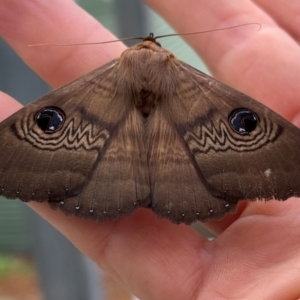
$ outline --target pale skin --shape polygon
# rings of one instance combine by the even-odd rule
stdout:
[[[300,199],[290,199],[284,202],[242,202],[236,215],[228,215],[224,220],[206,223],[208,227],[219,236],[212,242],[208,242],[187,225],[175,225],[166,220],[158,219],[151,211],[140,209],[130,217],[123,217],[113,222],[97,223],[73,217],[67,217],[60,212],[51,210],[46,203],[29,203],[30,207],[56,227],[79,249],[98,264],[100,268],[112,275],[140,299],[294,299],[300,298]],[[253,28],[226,31],[198,36],[192,36],[185,38],[204,59],[216,77],[226,83],[246,93],[267,105],[295,124],[300,125],[300,87],[299,83],[300,65],[300,28],[299,24],[300,4],[298,0],[258,0],[254,1],[194,0],[185,1],[171,0],[149,0],[145,1],[164,17],[179,32],[187,32],[218,28],[252,22],[260,23],[262,27],[259,32]],[[47,42],[61,43],[103,41],[115,39],[110,33],[70,0],[34,1],[0,0],[0,34],[24,60],[27,64],[51,85],[56,88],[119,56],[125,47],[120,43],[91,46],[59,48],[28,48],[28,44]],[[19,103],[4,93],[0,93],[0,120],[4,119],[21,107]]]

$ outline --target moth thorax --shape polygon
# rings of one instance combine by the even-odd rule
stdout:
[[[143,117],[147,118],[156,107],[160,101],[160,97],[156,94],[148,90],[146,90],[142,89],[140,92],[135,94],[134,99],[134,104],[138,110],[139,110]]]

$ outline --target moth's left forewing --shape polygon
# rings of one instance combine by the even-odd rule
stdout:
[[[120,121],[124,117],[125,109],[124,103],[113,102],[115,90],[114,86],[110,86],[114,74],[113,70],[119,61],[115,60],[100,68],[58,89],[51,92],[18,111],[0,124],[1,139],[0,150],[0,194],[9,198],[18,198],[24,201],[33,200],[41,201],[54,200],[62,200],[70,196],[79,194],[98,160],[99,153],[104,150],[107,143]],[[42,130],[48,126],[54,130]],[[114,109],[118,109],[117,113]]]
[[[124,115],[124,104],[120,103],[118,116],[112,108],[117,105],[106,99],[108,95],[113,95],[114,91],[106,83],[110,83],[114,68],[119,60],[115,60],[68,84],[45,95],[26,106],[5,120],[0,125],[1,138],[0,151],[0,194],[8,198],[18,198],[24,201],[34,200],[38,201],[61,200],[80,193],[83,186],[97,161],[99,154],[104,148],[112,132]],[[54,130],[43,130],[48,127]]]
[[[170,116],[196,164],[196,167],[206,181],[210,191],[214,196],[222,198],[229,202],[245,199],[286,199],[292,196],[300,196],[300,181],[296,179],[300,176],[300,130],[261,103],[247,96],[196,70],[185,63],[180,63],[180,73],[182,85],[179,85],[170,110]],[[246,124],[250,118],[250,124]]]

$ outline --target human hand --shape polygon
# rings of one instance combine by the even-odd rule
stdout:
[[[224,220],[208,222],[207,226],[219,235],[213,242],[208,242],[187,225],[175,225],[166,220],[158,219],[148,210],[140,209],[130,217],[123,217],[113,222],[97,223],[73,217],[67,217],[60,212],[51,210],[46,203],[30,203],[29,205],[67,236],[80,250],[96,262],[104,271],[108,272],[141,299],[295,299],[300,296],[299,272],[300,262],[300,213],[299,199],[291,199],[285,202],[242,202],[236,215],[228,215]],[[300,94],[297,78],[300,68],[300,50],[297,43],[300,35],[296,20],[300,7],[297,1],[282,2],[278,0],[272,1],[222,1],[218,0],[204,1],[148,0],[147,2],[166,18],[180,32],[187,32],[226,27],[255,21],[263,26],[260,30],[230,30],[186,38],[201,55],[218,78],[264,103],[288,119],[296,119],[300,104],[297,98]],[[84,74],[118,56],[126,48],[120,43],[84,47],[52,48],[27,48],[28,44],[46,42],[65,43],[77,41],[84,42],[114,39],[107,31],[72,2],[66,0],[36,1],[0,0],[0,34],[19,54],[24,60],[52,86],[57,87]],[[15,100],[1,93],[1,119],[7,116],[19,107]],[[275,25],[273,18],[282,26]]]

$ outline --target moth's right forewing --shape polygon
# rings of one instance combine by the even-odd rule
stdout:
[[[150,119],[147,127],[149,167],[149,171],[152,201],[152,209],[158,216],[167,218],[174,223],[179,223],[183,222],[189,224],[198,220],[202,221],[206,221],[212,218],[220,219],[227,213],[235,210],[235,202],[228,204],[224,199],[216,198],[210,193],[205,179],[199,170],[194,159],[190,154],[190,152],[176,128],[176,121],[169,118],[169,109],[168,105],[163,105],[156,109],[155,113]],[[165,99],[167,103],[169,99]]]

